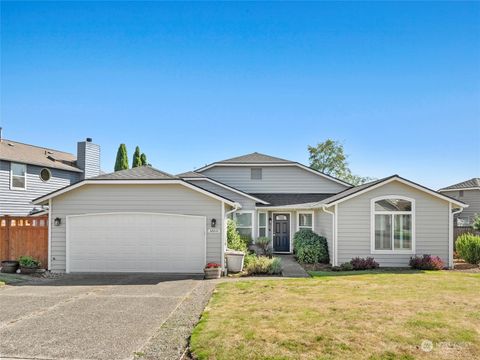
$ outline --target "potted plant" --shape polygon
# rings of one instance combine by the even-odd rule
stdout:
[[[217,279],[221,277],[221,265],[217,263],[208,263],[204,269],[205,279]]]
[[[243,269],[244,263],[245,253],[241,251],[231,250],[227,250],[225,253],[226,258],[227,262],[227,268],[229,272],[236,273],[241,272]]]
[[[34,258],[30,256],[21,256],[19,259],[19,263],[22,275],[23,274],[31,274],[36,272],[40,265],[40,262]]]
[[[4,273],[16,273],[17,270],[19,266],[19,262],[14,260],[5,260],[1,262],[1,272]]]

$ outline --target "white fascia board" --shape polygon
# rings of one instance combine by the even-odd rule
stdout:
[[[222,183],[218,182],[213,179],[206,177],[201,178],[195,177],[197,178],[182,178],[183,180],[192,181],[207,181],[214,184],[231,191],[241,195],[247,198],[251,199],[255,201],[263,204],[268,205],[269,203],[261,199],[254,197],[249,194],[237,189]]]
[[[437,190],[440,192],[452,192],[461,191],[476,190],[480,190],[480,187],[472,187],[470,188],[466,188],[450,189],[443,189]]]
[[[332,181],[348,187],[352,187],[353,185],[340,180],[322,173],[309,167],[297,162],[292,162],[290,163],[244,163],[238,164],[240,163],[214,163],[201,168],[194,171],[197,172],[202,172],[213,167],[218,166],[241,167],[267,167],[288,166],[295,166],[301,168],[319,176]]]
[[[357,196],[365,193],[387,184],[394,181],[397,181],[411,187],[446,201],[464,208],[468,207],[469,205],[463,203],[455,200],[455,199],[448,197],[436,192],[423,187],[404,179],[395,176],[384,181],[362,190],[352,194],[333,202],[326,204],[328,208],[329,207],[341,203]]]

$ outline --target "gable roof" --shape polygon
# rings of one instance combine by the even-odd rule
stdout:
[[[212,163],[195,170],[195,172],[200,173],[210,168],[217,166],[296,166],[313,173],[319,176],[323,177],[347,187],[352,187],[352,185],[344,181],[304,165],[298,162],[292,161],[255,152],[253,153],[244,155]]]
[[[162,171],[147,165],[137,167],[133,168],[100,175],[93,177],[89,179],[94,181],[99,180],[160,180],[179,179],[178,177],[168,173]]]
[[[293,163],[292,161],[286,160],[281,158],[275,157],[260,153],[255,152],[252,153],[236,157],[220,161],[217,163],[232,163],[245,164],[268,163]]]
[[[48,200],[82,186],[90,184],[100,185],[125,184],[131,185],[138,184],[178,184],[199,192],[235,207],[241,208],[241,205],[232,200],[208,190],[202,188],[173,175],[167,173],[146,165],[138,167],[119,171],[107,174],[103,174],[96,177],[90,178],[65,187],[54,191],[33,200],[32,203],[37,204],[43,203]]]
[[[441,189],[439,191],[459,190],[466,189],[480,189],[480,178],[474,178],[467,180]]]
[[[325,204],[326,205],[331,206],[339,203],[369,191],[393,181],[398,181],[402,183],[415,188],[421,191],[428,193],[433,196],[437,197],[457,205],[461,207],[468,207],[468,205],[463,202],[443,194],[401,177],[397,174],[370,182],[345,190],[322,201],[319,205]]]
[[[198,173],[194,171],[189,171],[184,173],[178,174],[175,176],[182,178],[206,178],[208,177],[200,173]]]
[[[64,170],[81,173],[83,171],[76,166],[76,158],[73,154],[53,149],[26,144],[6,139],[2,139],[0,142],[0,160],[22,163]]]

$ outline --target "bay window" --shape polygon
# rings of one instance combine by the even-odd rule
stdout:
[[[372,199],[372,253],[414,253],[414,228],[415,204],[413,199],[397,196],[390,196]]]

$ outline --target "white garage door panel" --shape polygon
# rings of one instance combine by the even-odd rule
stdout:
[[[198,273],[203,271],[206,257],[206,221],[205,217],[168,214],[121,213],[96,214],[67,217],[67,272],[169,272]]]

